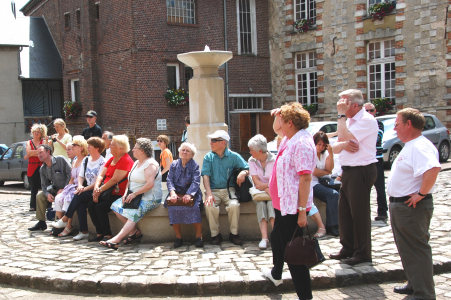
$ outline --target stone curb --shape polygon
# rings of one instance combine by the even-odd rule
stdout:
[[[63,273],[55,271],[42,272],[38,271],[24,271],[18,268],[2,267],[0,271],[0,283],[23,287],[30,287],[38,290],[71,293],[129,295],[181,296],[194,295],[262,294],[295,291],[291,278],[284,278],[283,284],[277,287],[257,272],[250,275],[240,276],[221,276],[217,275],[205,276],[186,276],[174,277],[152,276],[130,276],[82,275],[74,273]],[[352,269],[335,270],[335,272],[311,271],[313,290],[338,288],[348,286],[366,284],[379,284],[385,282],[406,280],[403,270],[392,264],[381,265],[374,267],[368,264]],[[434,268],[434,275],[451,272],[451,261],[435,263]]]

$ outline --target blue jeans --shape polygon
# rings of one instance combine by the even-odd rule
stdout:
[[[326,227],[330,227],[338,225],[338,207],[339,193],[335,190],[324,186],[320,184],[316,184],[313,188],[314,197],[318,198],[322,202],[326,203]]]

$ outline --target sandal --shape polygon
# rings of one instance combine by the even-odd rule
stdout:
[[[140,239],[143,236],[139,229],[137,229],[133,235],[130,235],[126,238],[128,239],[123,240],[124,245],[125,244],[129,244],[136,240]],[[139,235],[137,235],[137,234],[139,230]]]
[[[314,237],[319,238],[323,237],[326,233],[326,229],[324,228],[318,228],[318,230],[315,234]]]
[[[72,229],[68,229],[67,226],[59,235],[58,233],[58,237],[63,237],[67,236],[72,233]]]
[[[111,249],[118,250],[119,246],[119,243],[115,243],[106,241],[102,241],[98,243],[103,246]]]

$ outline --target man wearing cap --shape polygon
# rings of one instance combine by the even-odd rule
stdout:
[[[209,223],[212,239],[210,244],[219,245],[222,241],[222,237],[219,231],[219,204],[224,201],[228,214],[230,226],[230,233],[229,240],[236,245],[241,245],[242,242],[238,235],[238,224],[240,212],[240,205],[237,199],[230,199],[227,190],[227,182],[230,175],[234,168],[238,168],[243,169],[237,177],[236,185],[240,186],[245,179],[245,176],[249,175],[249,167],[247,163],[239,154],[228,149],[227,144],[230,138],[227,132],[223,130],[219,130],[214,133],[206,136],[210,139],[211,152],[205,155],[202,168],[203,183],[206,190],[206,196],[204,201],[206,214]],[[232,198],[235,192],[235,182],[230,182]]]
[[[97,117],[97,113],[95,111],[91,110],[87,112],[86,117],[87,122],[89,126],[83,130],[81,135],[87,140],[91,137],[97,137],[102,138],[102,131],[101,127],[96,124]]]
[[[425,118],[417,109],[406,108],[397,112],[397,116],[394,125],[397,136],[405,145],[393,163],[387,182],[387,192],[389,196],[389,202],[390,220],[395,241],[408,282],[405,286],[394,288],[394,292],[402,294],[412,294],[413,299],[436,299],[433,275],[433,264],[431,247],[429,243],[430,234],[429,230],[434,208],[432,194],[435,188],[435,183],[441,168],[437,148],[421,134],[425,124]]]

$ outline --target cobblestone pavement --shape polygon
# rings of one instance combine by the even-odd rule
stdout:
[[[393,293],[393,287],[398,286],[403,283],[387,283],[385,284],[371,284],[315,291],[313,294],[315,300],[365,299],[376,299],[405,300],[410,299],[410,296],[405,296]],[[123,299],[127,299],[140,300],[149,299],[149,297],[135,297],[80,294],[52,293],[44,292],[27,288],[13,288],[7,285],[0,285],[0,299],[16,299],[23,300],[27,299],[40,300],[44,300],[57,298],[60,300],[79,300],[89,298],[98,299],[105,298],[118,300]],[[222,296],[213,296],[161,297],[151,297],[155,299],[184,299],[193,298],[205,300],[230,300],[234,299],[247,300],[290,300],[298,298],[294,293],[272,293],[265,295],[244,295]],[[437,297],[437,300],[451,299],[451,273],[439,275],[434,277],[437,287],[437,291],[446,290]]]
[[[257,247],[258,241],[245,242],[242,248],[226,242],[218,246],[206,245],[204,249],[198,249],[189,245],[176,249],[172,249],[172,243],[158,244],[137,244],[130,246],[121,246],[117,252],[86,241],[73,242],[72,237],[60,238],[49,236],[48,232],[30,232],[26,229],[36,222],[34,213],[28,213],[28,199],[24,199],[24,195],[1,194],[0,199],[0,283],[29,287],[47,291],[99,294],[151,295],[208,295],[277,293],[292,292],[293,288],[288,270],[283,271],[284,284],[276,288],[273,284],[261,276],[260,269],[264,267],[272,267],[271,249],[262,251]],[[361,264],[352,267],[335,260],[328,260],[311,270],[314,289],[335,288],[359,284],[377,284],[385,282],[404,280],[404,275],[389,223],[373,221],[373,262]],[[451,272],[451,211],[448,196],[451,192],[451,172],[446,171],[439,174],[438,187],[434,195],[435,209],[431,227],[431,244],[433,252],[435,274]],[[326,258],[331,253],[340,249],[339,239],[327,236],[319,241]],[[449,284],[446,289],[437,283],[437,294],[442,296],[449,292]],[[375,190],[372,194],[372,215],[376,216]],[[449,278],[448,274],[437,278]],[[376,290],[386,289],[375,286]]]

